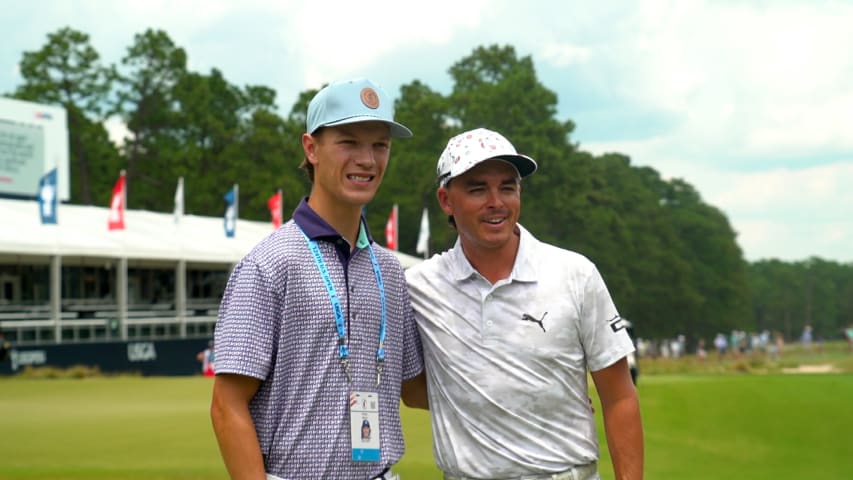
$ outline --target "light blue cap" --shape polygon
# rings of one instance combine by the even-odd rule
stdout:
[[[393,103],[381,87],[369,80],[364,78],[332,82],[317,93],[309,104],[306,121],[307,133],[313,133],[321,127],[332,126],[368,121],[380,121],[385,123],[389,126],[392,137],[411,137],[412,133],[407,127],[393,120]]]

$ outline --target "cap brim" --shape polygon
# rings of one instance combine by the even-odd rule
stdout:
[[[506,162],[513,166],[518,173],[520,178],[525,177],[535,172],[538,167],[537,163],[530,157],[520,154],[514,155],[499,155],[482,160],[470,166],[466,170],[459,172],[452,176],[449,172],[439,176],[437,180],[440,186],[446,186],[452,179],[461,175],[470,170],[480,163],[490,160],[498,160]]]
[[[375,121],[383,123],[389,126],[391,137],[398,138],[403,138],[412,137],[413,133],[408,128],[401,124],[396,122],[386,120],[371,116],[362,115],[360,116],[355,116],[332,122],[323,125],[316,128],[334,126],[371,121]]]
[[[525,177],[535,172],[538,167],[537,163],[530,157],[520,154],[515,155],[505,155],[493,157],[494,158],[504,160],[512,164],[518,170],[520,177]]]

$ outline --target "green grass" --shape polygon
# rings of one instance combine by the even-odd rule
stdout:
[[[171,479],[225,478],[207,411],[212,383],[203,377],[183,378],[164,378],[118,377],[113,378],[61,379],[5,379],[0,382],[0,415],[3,426],[0,454],[0,479]]]
[[[672,375],[645,377],[639,387],[646,445],[646,477],[652,479],[797,479],[802,478],[849,479],[853,470],[853,454],[849,436],[853,429],[853,416],[850,409],[853,396],[853,375],[797,375],[771,374],[766,375]],[[608,471],[602,478],[614,478]],[[602,461],[609,471],[608,458]]]
[[[646,441],[646,479],[794,479],[802,478],[847,479],[853,469],[850,435],[853,430],[853,374],[752,374],[708,373],[700,368],[696,374],[661,373],[641,375],[639,389]],[[128,480],[227,479],[207,415],[212,382],[204,377],[174,378],[116,377],[51,379],[14,377],[0,379],[0,479],[93,479]],[[433,463],[428,412],[402,409],[408,451],[396,469],[407,480],[429,480],[442,478]],[[603,437],[601,471],[604,480],[614,478]],[[848,365],[853,355],[835,358],[840,365]],[[599,413],[599,433],[603,435]]]

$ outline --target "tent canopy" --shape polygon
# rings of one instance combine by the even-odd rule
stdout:
[[[234,238],[225,237],[223,218],[183,215],[177,224],[173,214],[136,210],[125,210],[125,230],[108,231],[107,224],[109,209],[102,207],[60,204],[58,208],[58,224],[41,224],[38,201],[0,198],[0,216],[6,225],[0,229],[0,260],[22,256],[47,257],[56,255],[67,257],[126,258],[136,260],[185,261],[189,263],[235,264],[259,242],[273,231],[272,223],[238,219]],[[422,261],[417,257],[393,251],[405,269]]]

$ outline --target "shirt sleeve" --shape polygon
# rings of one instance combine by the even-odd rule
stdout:
[[[223,296],[215,331],[216,373],[229,373],[249,376],[263,380],[270,373],[281,327],[281,295],[274,287],[269,277],[251,257],[247,257],[236,266],[230,277]]]
[[[624,322],[620,316],[613,302],[602,277],[596,267],[592,266],[583,291],[581,327],[582,342],[590,371],[600,370],[613,364],[635,349],[625,327]]]
[[[424,367],[423,349],[415,318],[414,310],[411,306],[410,298],[408,293],[404,287],[404,325],[403,362],[402,379],[407,380],[414,377],[423,371]],[[402,278],[403,285],[406,286],[406,279]]]

